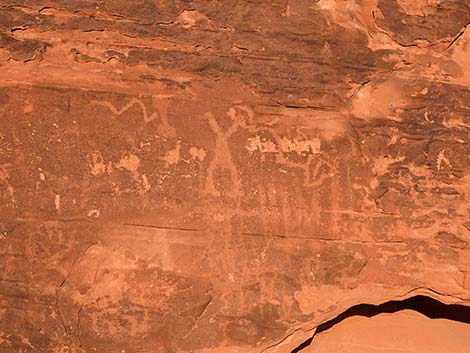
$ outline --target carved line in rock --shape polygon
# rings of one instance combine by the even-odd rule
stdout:
[[[218,196],[219,194],[214,181],[214,173],[217,167],[229,169],[232,179],[233,190],[226,193],[235,198],[239,195],[241,188],[241,180],[236,167],[233,161],[229,146],[228,140],[233,133],[235,133],[239,126],[239,122],[235,120],[227,131],[223,132],[218,123],[213,113],[208,113],[204,115],[208,121],[210,128],[216,135],[216,141],[215,154],[207,169],[207,179],[205,187],[206,193]]]
[[[144,103],[140,99],[136,98],[132,98],[131,100],[120,109],[116,108],[113,104],[107,101],[102,101],[94,100],[90,101],[90,105],[95,106],[101,106],[109,109],[112,113],[114,115],[120,116],[136,105],[139,106],[142,111],[142,115],[145,123],[149,123],[155,119],[160,119],[163,127],[168,133],[173,130],[172,126],[169,123],[167,117],[163,114],[161,114],[157,111],[155,111],[149,115],[146,107]]]
[[[314,341],[316,335],[328,330],[348,318],[354,316],[364,316],[369,318],[384,313],[395,313],[404,310],[412,310],[420,313],[431,319],[445,319],[470,324],[470,306],[455,304],[445,304],[437,300],[427,296],[422,295],[418,295],[402,300],[393,300],[378,305],[366,304],[359,304],[351,307],[334,318],[319,325],[312,337],[302,343],[290,352],[297,353],[311,345]]]
[[[241,179],[231,154],[229,146],[229,138],[240,128],[253,132],[270,131],[278,146],[282,144],[282,137],[273,129],[268,127],[258,128],[253,124],[254,114],[250,107],[237,105],[230,108],[227,115],[233,122],[229,128],[224,132],[220,127],[213,113],[209,112],[204,116],[207,120],[211,129],[216,134],[216,143],[215,154],[207,170],[207,179],[205,187],[206,193],[219,196],[214,180],[214,173],[217,168],[227,169],[230,173],[232,180],[232,190],[226,193],[230,196],[234,198],[240,197],[241,189]],[[322,185],[325,180],[337,174],[335,166],[329,161],[315,153],[308,156],[307,161],[301,163],[290,161],[282,152],[278,152],[275,157],[278,164],[291,168],[300,168],[304,174],[304,187],[317,187]],[[322,167],[325,167],[331,172],[326,174],[322,171]],[[311,170],[315,160],[317,162],[313,168],[313,173]],[[242,112],[247,116],[244,119]],[[307,136],[302,137],[307,138]]]
[[[335,176],[338,174],[337,167],[319,151],[309,154],[306,161],[299,162],[293,161],[286,157],[282,151],[277,151],[275,155],[276,163],[287,168],[300,169],[303,173],[304,178],[303,183],[306,188],[321,187],[326,180]],[[257,127],[254,121],[254,113],[252,109],[246,106],[242,106],[238,105],[231,108],[228,114],[233,120],[238,121],[239,126],[252,133],[260,133],[267,132],[271,134],[277,146],[283,145],[283,137],[277,133],[275,129],[267,125],[261,127]],[[309,136],[300,130],[295,131],[303,138],[308,141]],[[236,113],[236,109],[246,114],[246,122]],[[277,118],[270,123],[273,125],[279,123],[281,119]],[[329,171],[326,173],[321,169],[325,167]],[[363,159],[362,152],[360,152]]]
[[[121,109],[117,109],[112,103],[105,101],[98,101],[94,100],[89,103],[92,105],[99,105],[107,108],[114,114],[120,116],[135,105],[137,104],[142,110],[144,121],[148,123],[158,117],[158,112],[153,112],[149,117],[147,111],[147,110],[144,104],[139,99],[133,98],[124,106]]]

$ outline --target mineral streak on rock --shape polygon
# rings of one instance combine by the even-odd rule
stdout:
[[[272,1],[44,0],[0,0],[0,352],[145,353],[265,353],[290,352],[312,336],[318,326],[359,303],[379,304],[420,294],[448,303],[470,305],[470,89],[470,2],[466,0],[280,0]],[[432,332],[452,328],[453,322],[422,322],[420,315],[404,312],[376,318],[378,325],[398,320],[404,325],[423,325]],[[350,318],[335,329],[356,332],[373,321]],[[456,322],[456,339],[468,340],[468,326]]]

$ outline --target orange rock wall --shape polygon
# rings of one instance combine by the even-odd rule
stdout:
[[[0,352],[145,353],[263,353],[289,352],[312,335],[318,325],[358,303],[376,304],[421,293],[447,303],[470,304],[470,143],[470,31],[470,3],[466,0],[278,0],[274,1],[142,0],[0,0]]]

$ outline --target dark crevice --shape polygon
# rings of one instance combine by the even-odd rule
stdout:
[[[356,305],[348,309],[334,318],[318,326],[313,336],[291,351],[291,353],[297,353],[301,351],[305,348],[311,345],[314,340],[316,335],[328,330],[346,319],[353,316],[359,316],[372,317],[384,313],[394,313],[403,310],[413,310],[422,314],[431,319],[445,319],[470,324],[470,306],[455,304],[445,304],[435,299],[425,296],[419,295],[407,299],[390,301],[379,305],[363,304]]]

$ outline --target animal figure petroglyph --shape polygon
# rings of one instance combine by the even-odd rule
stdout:
[[[246,106],[237,105],[228,109],[227,116],[234,122],[224,133],[221,129],[216,119],[212,113],[208,113],[205,115],[211,129],[216,135],[216,142],[215,155],[208,168],[208,175],[205,189],[209,194],[219,195],[214,182],[214,171],[218,168],[227,169],[230,173],[233,189],[226,194],[239,197],[241,188],[241,180],[236,166],[233,161],[228,142],[229,138],[240,128],[244,129],[252,133],[269,132],[274,139],[274,143],[278,146],[282,146],[285,142],[283,137],[278,134],[274,128],[267,126],[262,128],[256,127],[253,121],[254,117],[253,110]],[[326,155],[314,149],[306,156],[306,160],[300,161],[293,161],[279,148],[275,154],[275,160],[277,164],[293,169],[300,169],[303,174],[304,186],[309,188],[321,186],[326,180],[332,177],[337,173],[336,168]],[[307,141],[309,138],[299,131],[300,136]]]
[[[275,161],[278,165],[292,169],[300,169],[304,176],[304,186],[309,188],[321,186],[325,180],[337,174],[336,167],[320,149],[321,143],[320,138],[312,138],[308,133],[304,133],[300,128],[297,132],[299,139],[288,139],[278,133],[274,127],[278,124],[282,124],[282,121],[278,118],[273,119],[270,124],[259,128],[255,123],[251,124],[254,115],[252,110],[247,107],[242,106],[238,106],[231,109],[233,116],[237,118],[240,126],[253,133],[257,134],[261,133],[265,134],[267,133],[272,136],[273,140],[268,140],[266,145],[261,146],[264,148],[254,148],[252,143],[252,146],[248,145],[247,148],[252,153],[255,149],[266,150],[263,152],[273,153],[275,156]],[[306,160],[292,160],[287,153],[291,148],[296,149],[303,149]],[[235,109],[245,112],[247,116],[247,121],[241,120],[240,114],[234,114]],[[253,142],[253,140],[248,141]]]

